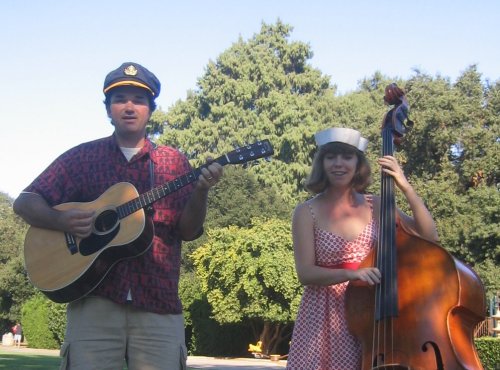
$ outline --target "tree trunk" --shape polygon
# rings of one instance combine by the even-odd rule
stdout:
[[[291,336],[291,326],[288,324],[274,323],[266,321],[262,329],[259,339],[262,343],[262,355],[268,356],[272,354],[276,354],[278,348],[281,343],[285,340]]]

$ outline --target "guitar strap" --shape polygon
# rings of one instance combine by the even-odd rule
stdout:
[[[153,189],[155,185],[154,186],[155,183],[154,178],[155,180],[154,173],[154,163],[151,158],[151,152],[149,155],[149,161],[150,183],[151,189]],[[146,214],[152,218],[155,212],[155,211],[152,203],[145,208],[145,210]],[[153,153],[157,148],[157,144],[153,142],[151,142],[151,143],[153,147]]]

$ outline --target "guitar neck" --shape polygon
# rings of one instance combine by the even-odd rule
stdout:
[[[173,193],[191,183],[195,182],[199,177],[203,168],[207,168],[207,165],[203,165],[173,180],[142,194],[138,197],[127,202],[117,207],[119,218],[122,219],[139,210],[148,206],[162,198],[163,198]],[[213,160],[223,166],[229,163],[227,155],[225,155]]]

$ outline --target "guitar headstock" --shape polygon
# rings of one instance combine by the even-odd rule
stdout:
[[[271,144],[266,138],[265,140],[259,141],[252,144],[246,145],[236,149],[226,154],[226,158],[229,164],[239,164],[262,158],[268,157],[274,154],[274,151]]]

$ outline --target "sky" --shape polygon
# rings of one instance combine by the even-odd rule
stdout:
[[[331,83],[337,85],[340,95],[357,89],[359,81],[378,71],[389,77],[408,79],[418,70],[434,77],[447,77],[452,82],[473,63],[486,81],[495,82],[500,79],[500,30],[497,25],[500,12],[500,0],[420,0],[409,1],[327,0],[176,0],[97,0],[75,1],[53,0],[0,0],[0,136],[0,191],[14,198],[61,153],[80,143],[110,135],[112,130],[103,105],[102,84],[107,73],[128,61],[140,63],[155,73],[162,83],[162,91],[156,102],[166,112],[177,100],[185,100],[188,90],[197,90],[197,80],[203,76],[207,65],[241,38],[247,41],[260,32],[262,23],[274,24],[278,19],[294,27],[289,40],[308,43],[314,54],[308,64],[330,77]]]

